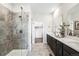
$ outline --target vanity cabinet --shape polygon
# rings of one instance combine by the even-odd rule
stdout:
[[[49,35],[47,35],[47,42],[49,46],[53,52],[56,56],[62,56],[62,52],[61,54],[62,50],[62,43],[58,41],[54,38]]]
[[[47,36],[47,41],[49,46],[56,56],[56,40],[52,37],[48,35]]]
[[[61,42],[57,41],[56,45],[57,43],[56,48],[57,54],[55,55],[59,56],[62,56],[63,54],[63,44]]]
[[[53,52],[55,56],[79,56],[79,52],[78,52],[70,47],[59,41],[53,37],[49,35],[47,35],[47,42],[49,46]]]
[[[63,56],[79,56],[79,52],[78,52],[70,47],[64,44],[63,45],[63,49],[64,53],[63,51]]]

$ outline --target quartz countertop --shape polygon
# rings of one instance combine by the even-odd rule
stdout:
[[[50,35],[50,36],[55,38],[59,41],[65,44],[75,50],[79,52],[79,37],[73,36],[67,36],[63,38],[59,38],[54,35],[53,33],[49,32],[46,34]]]

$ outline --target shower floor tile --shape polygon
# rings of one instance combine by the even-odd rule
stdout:
[[[13,50],[9,53],[5,56],[27,56],[28,52],[28,50],[26,49],[15,49]]]

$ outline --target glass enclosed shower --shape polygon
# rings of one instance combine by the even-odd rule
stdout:
[[[0,5],[0,56],[6,56],[4,55],[9,56],[24,56],[28,54],[28,24],[29,16],[29,12],[24,12],[23,7],[21,6],[19,7],[20,11],[15,13],[11,11],[7,8],[2,5]]]

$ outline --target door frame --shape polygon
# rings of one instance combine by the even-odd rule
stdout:
[[[35,44],[35,24],[34,26],[35,22],[33,22],[32,25],[32,44]],[[44,24],[42,22],[43,26],[42,24],[43,28],[43,43],[47,43],[46,37],[46,33],[45,29],[46,31]],[[38,21],[38,23],[39,23],[39,22]]]

